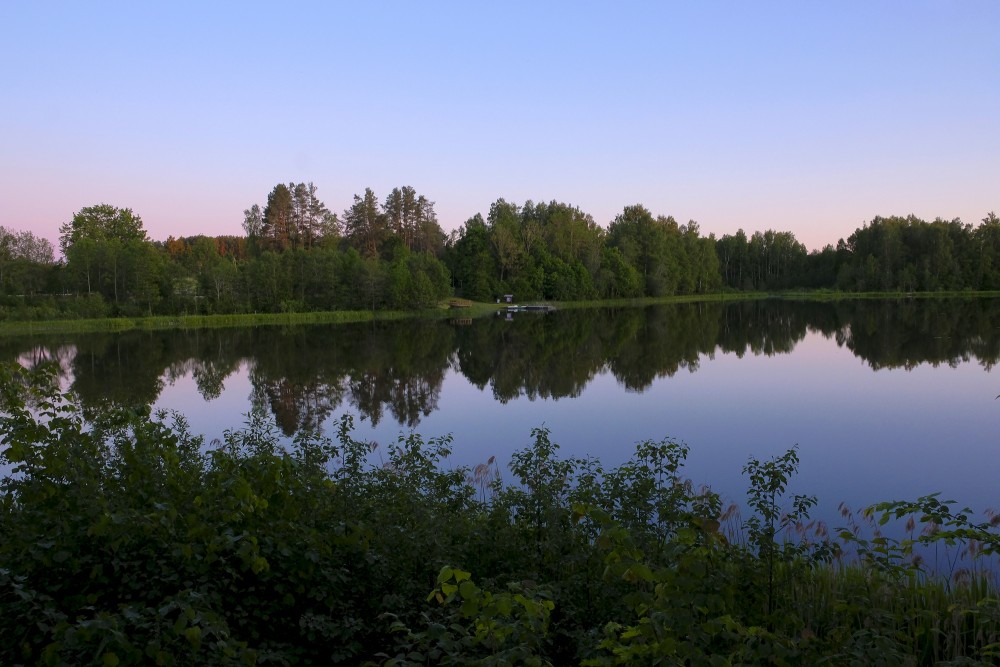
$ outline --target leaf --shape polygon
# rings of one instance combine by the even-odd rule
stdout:
[[[477,586],[470,580],[462,582],[459,586],[459,593],[463,599],[468,599],[476,597],[479,590]]]
[[[184,637],[196,650],[200,648],[202,637],[201,629],[197,626],[188,627],[184,632]]]

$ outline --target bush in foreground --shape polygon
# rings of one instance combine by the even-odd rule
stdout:
[[[681,476],[687,447],[670,441],[640,443],[629,463],[607,471],[594,459],[560,458],[547,430],[535,430],[533,445],[511,457],[515,483],[505,485],[495,461],[470,470],[445,468],[451,440],[404,436],[374,464],[370,445],[352,439],[350,418],[342,421],[335,439],[304,435],[285,447],[269,423],[257,416],[210,447],[187,431],[183,419],[111,406],[87,412],[56,388],[52,375],[5,366],[1,372],[0,463],[8,468],[0,501],[0,664],[163,664],[608,665],[679,664],[992,664],[998,650],[1000,609],[989,578],[974,575],[956,583],[921,575],[910,563],[912,548],[920,539],[960,541],[986,553],[999,545],[995,531],[933,497],[881,507],[886,517],[913,515],[940,527],[914,540],[842,535],[860,558],[845,566],[839,545],[826,538],[788,540],[788,530],[807,525],[812,498],[785,493],[798,462],[795,449],[773,460],[747,462],[749,519],[737,524],[714,493],[696,489]]]

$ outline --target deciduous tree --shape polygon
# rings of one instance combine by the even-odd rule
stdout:
[[[108,299],[113,300],[117,304],[130,295],[122,268],[123,252],[125,248],[149,243],[140,217],[128,208],[120,208],[106,204],[82,208],[70,221],[60,227],[60,246],[71,270],[84,281],[89,294],[95,287]]]
[[[36,237],[31,231],[18,231],[0,226],[0,292],[22,293],[36,291],[38,280],[12,280],[13,273],[21,273],[25,278],[27,273],[37,274],[37,271],[28,270],[52,265],[54,260],[53,246],[47,239]],[[15,271],[19,266],[22,271]]]
[[[68,249],[82,238],[87,238],[99,243],[108,240],[116,240],[124,244],[132,240],[146,241],[147,237],[140,217],[129,208],[119,208],[105,203],[93,206],[86,207],[75,213],[71,221],[60,226],[60,249],[65,254]]]

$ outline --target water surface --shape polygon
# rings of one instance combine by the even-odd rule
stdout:
[[[749,456],[770,457],[798,444],[802,463],[792,490],[819,495],[828,516],[841,500],[855,507],[882,500],[914,497],[936,491],[979,509],[1000,506],[995,480],[1000,381],[990,373],[1000,354],[1000,301],[943,299],[816,303],[778,300],[528,313],[479,319],[387,322],[353,325],[280,327],[15,338],[0,341],[0,356],[30,364],[49,357],[60,360],[64,382],[86,402],[143,402],[185,413],[193,429],[211,439],[242,423],[254,405],[269,414],[285,437],[307,427],[330,431],[344,413],[355,414],[357,436],[384,446],[413,429],[426,436],[453,435],[455,464],[474,465],[495,455],[501,461],[530,442],[531,428],[545,426],[566,455],[599,457],[607,466],[625,461],[637,440],[671,437],[691,445],[687,475],[737,500],[747,485],[740,473]]]

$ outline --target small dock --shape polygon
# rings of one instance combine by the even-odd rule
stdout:
[[[514,304],[506,307],[506,312],[550,312],[555,310],[554,306],[546,305],[518,305]]]

